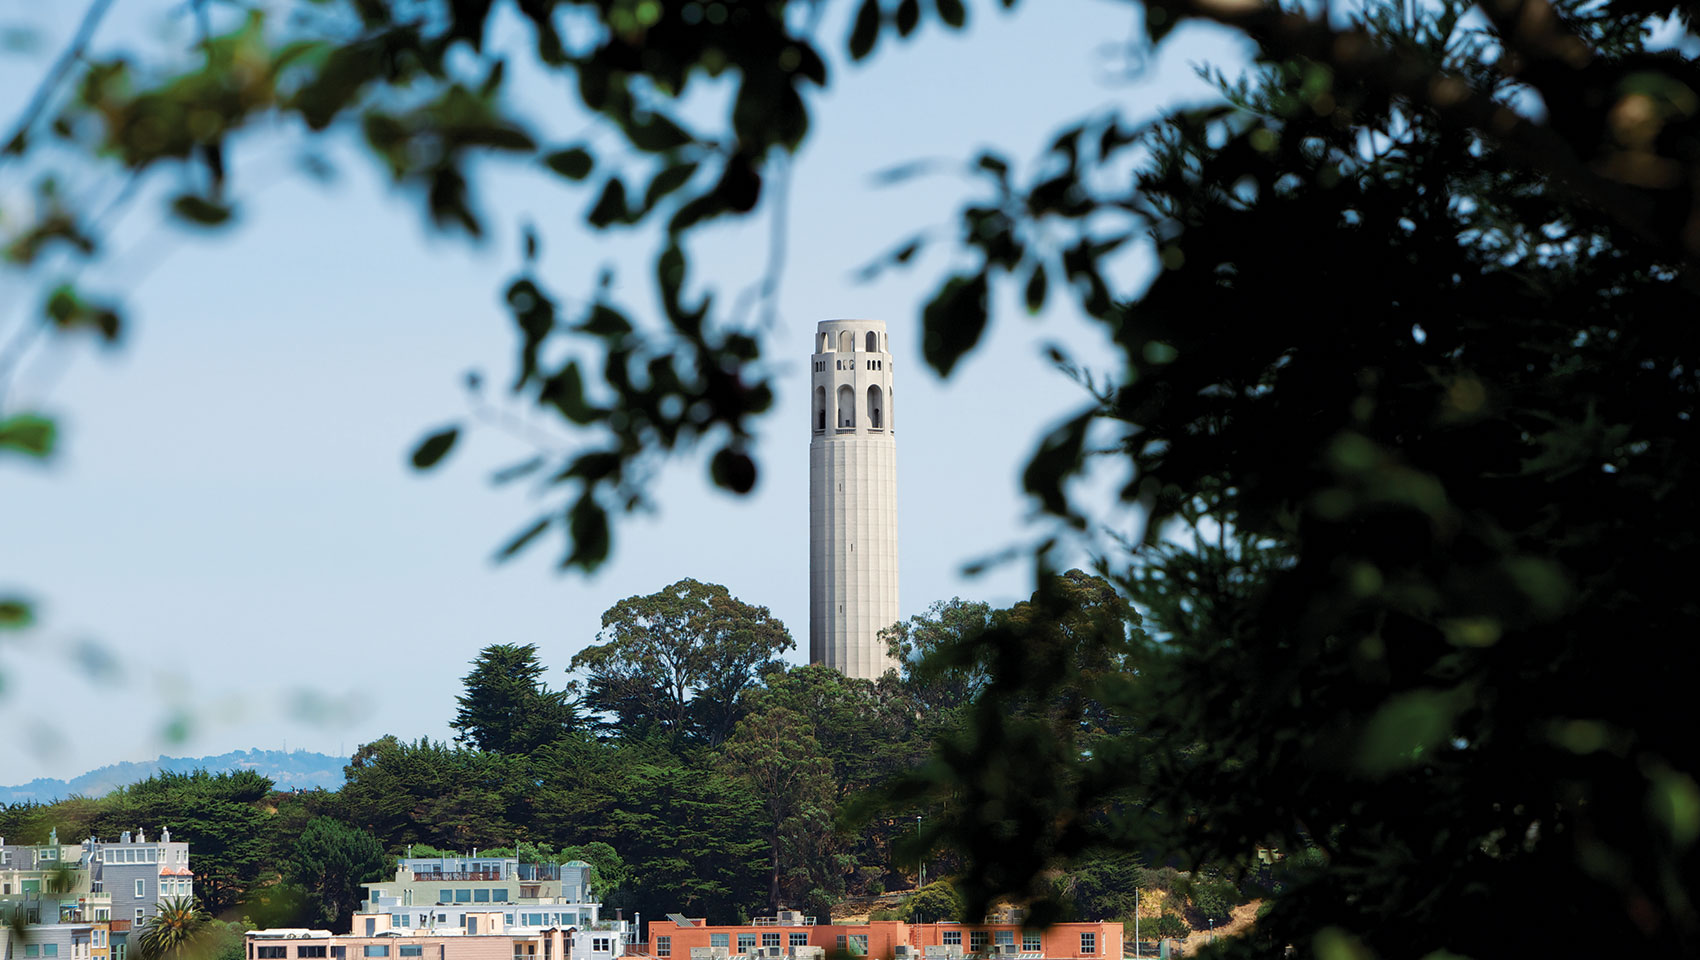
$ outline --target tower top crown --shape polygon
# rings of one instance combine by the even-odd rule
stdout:
[[[879,320],[863,319],[833,319],[817,321],[817,332],[814,339],[815,354],[864,352],[871,353],[890,353],[885,323]]]

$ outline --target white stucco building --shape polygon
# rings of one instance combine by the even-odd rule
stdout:
[[[898,558],[893,373],[885,324],[868,320],[830,320],[817,323],[812,364],[810,471],[810,662],[825,663],[852,677],[875,678],[896,666],[877,634],[898,620]]]

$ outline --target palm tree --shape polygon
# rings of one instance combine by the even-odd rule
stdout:
[[[208,932],[210,917],[193,896],[162,900],[158,903],[154,915],[144,922],[134,941],[134,955],[137,960],[170,960],[192,956],[195,948]]]

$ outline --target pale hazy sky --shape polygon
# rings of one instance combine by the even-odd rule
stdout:
[[[124,284],[132,324],[123,349],[106,354],[83,344],[32,361],[13,395],[61,417],[62,451],[48,467],[0,464],[0,590],[25,590],[41,603],[41,627],[0,646],[0,785],[76,774],[107,763],[255,747],[347,752],[381,735],[446,737],[466,663],[489,642],[536,642],[557,686],[573,653],[593,639],[604,608],[687,576],[717,582],[784,619],[807,659],[807,360],[816,319],[869,316],[888,322],[902,407],[898,424],[902,612],[908,617],[953,594],[1006,604],[1028,593],[1030,572],[1018,565],[970,580],[962,564],[1032,535],[1018,471],[1043,429],[1083,402],[1080,391],[1043,361],[1039,345],[1055,339],[1100,368],[1111,364],[1100,335],[1060,308],[1034,321],[1002,290],[990,340],[944,383],[919,360],[918,307],[954,259],[945,248],[873,283],[857,284],[854,269],[920,227],[946,225],[976,186],[954,174],[878,188],[869,175],[903,160],[970,157],[985,144],[1030,160],[1065,120],[1113,105],[1138,118],[1209,94],[1191,65],[1240,61],[1238,41],[1205,28],[1184,34],[1136,79],[1113,49],[1135,30],[1136,7],[1106,0],[1049,0],[1010,12],[975,2],[966,35],[930,29],[853,67],[842,57],[848,4],[834,4],[821,28],[832,57],[832,92],[816,99],[812,133],[793,170],[779,327],[766,344],[782,376],[778,408],[762,423],[759,489],[741,500],[709,490],[701,458],[671,464],[656,487],[660,512],[620,523],[614,560],[594,578],[557,574],[558,539],[498,567],[490,553],[539,509],[526,487],[491,489],[487,475],[528,450],[492,428],[477,429],[437,473],[414,475],[405,456],[423,432],[466,413],[459,378],[473,366],[505,383],[515,342],[498,293],[516,264],[518,223],[533,219],[544,233],[543,279],[561,295],[583,294],[602,265],[615,267],[624,301],[643,304],[652,236],[593,237],[577,225],[592,197],[515,165],[487,165],[481,184],[492,239],[481,247],[425,233],[416,200],[392,191],[347,144],[331,152],[340,177],[327,187],[291,173],[287,137],[251,136],[235,157],[235,188],[248,199],[236,230],[195,237],[162,226],[156,197],[141,200],[117,238],[111,282]],[[0,121],[7,123],[84,6],[81,2],[8,6],[0,26],[34,25],[45,37],[35,55],[0,57]],[[698,237],[691,281],[735,292],[757,279],[767,256],[768,216]],[[182,3],[120,0],[96,47],[155,42]],[[568,134],[583,127],[564,80],[522,75],[515,99]],[[0,274],[0,337],[34,308],[35,292]],[[1123,291],[1142,282],[1143,250],[1120,262]],[[91,644],[112,658],[105,670],[88,671]],[[6,203],[20,187],[0,176]]]

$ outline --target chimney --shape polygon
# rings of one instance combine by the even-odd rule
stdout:
[[[170,843],[170,832],[168,827],[162,829],[160,837],[160,842],[165,843]]]
[[[132,842],[132,835],[130,831],[122,831],[119,842],[123,844],[128,844]]]

